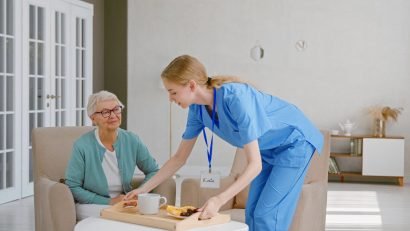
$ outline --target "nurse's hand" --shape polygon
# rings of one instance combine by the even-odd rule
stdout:
[[[202,212],[201,213],[199,217],[199,219],[209,219],[216,215],[217,215],[218,212],[223,203],[219,198],[215,196],[216,197],[211,197],[198,211]]]
[[[135,189],[129,192],[124,196],[123,200],[127,201],[128,200],[136,200],[139,193],[140,194],[144,192],[140,191],[142,190],[138,188],[136,189]]]

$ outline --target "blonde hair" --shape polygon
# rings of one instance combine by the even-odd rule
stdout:
[[[172,60],[168,65],[161,74],[161,78],[176,83],[183,85],[187,84],[190,80],[194,80],[197,84],[202,85],[206,85],[209,89],[221,87],[224,83],[237,82],[243,82],[239,78],[232,76],[215,76],[211,78],[207,76],[206,70],[203,64],[199,60],[194,57],[187,55],[182,55]]]
[[[87,109],[87,113],[90,118],[96,111],[96,108],[99,102],[114,100],[118,102],[118,104],[124,108],[124,106],[121,102],[117,97],[116,95],[110,92],[103,90],[89,96],[88,100]]]

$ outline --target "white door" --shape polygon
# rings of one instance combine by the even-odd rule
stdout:
[[[93,8],[90,4],[77,0],[0,0],[0,204],[33,194],[33,165],[31,131],[34,127],[58,126],[91,125],[86,116],[85,102],[92,91],[92,22]]]
[[[83,7],[77,7],[72,11],[71,24],[71,29],[73,37],[71,39],[74,43],[71,51],[73,63],[73,84],[71,90],[75,96],[71,106],[75,110],[74,121],[74,125],[77,126],[91,125],[91,122],[88,118],[86,108],[88,97],[92,92],[92,27],[93,23],[92,18],[92,14],[90,14],[90,10]]]
[[[70,88],[69,85],[69,79],[71,72],[69,68],[69,57],[70,39],[67,37],[70,35],[68,27],[69,23],[68,18],[70,5],[64,2],[58,1],[54,1],[52,7],[50,20],[51,30],[51,58],[52,62],[50,64],[51,69],[50,80],[50,90],[46,95],[46,106],[51,113],[50,118],[50,125],[58,127],[62,126],[66,126],[71,124],[69,120],[70,118],[68,109]]]
[[[92,12],[89,8],[76,5],[70,4],[64,1],[53,0],[51,7],[51,61],[50,91],[46,95],[47,106],[51,112],[50,119],[50,126],[79,126],[90,125],[86,112],[86,105],[88,97],[92,92]]]
[[[22,197],[32,195],[33,191],[33,170],[32,145],[31,132],[33,128],[38,127],[50,126],[50,114],[46,105],[46,92],[50,92],[50,70],[49,66],[50,40],[49,42],[50,27],[46,26],[49,20],[48,7],[47,2],[37,1],[23,1],[23,37],[22,41],[23,53],[22,67],[23,71],[22,80],[23,85],[22,98],[23,105],[22,136]]]
[[[21,184],[20,185],[21,173],[21,155],[19,137],[21,137],[20,129],[21,113],[20,92],[16,89],[20,89],[20,77],[21,73],[18,65],[18,61],[21,57],[20,53],[21,49],[18,45],[20,42],[20,32],[16,27],[19,23],[20,19],[16,15],[20,6],[20,1],[8,0],[0,0],[0,204],[12,200],[20,198]]]
[[[87,121],[84,117],[77,118],[76,113],[85,111],[84,103],[79,107],[73,107],[78,98],[82,99],[91,94],[91,88],[84,88],[80,95],[75,88],[77,78],[76,71],[77,66],[75,38],[78,33],[72,29],[77,26],[73,23],[77,17],[73,12],[81,11],[82,7],[72,4],[68,1],[56,0],[25,0],[23,4],[23,59],[22,63],[23,67],[23,82],[22,103],[23,119],[22,128],[23,134],[22,147],[22,197],[33,195],[33,162],[31,133],[34,127],[87,125]],[[82,75],[82,86],[91,86],[92,81],[91,73]],[[82,32],[81,37],[92,37],[92,26]],[[92,23],[89,7],[87,11],[88,17],[83,23]],[[88,50],[84,49],[83,56],[92,58]],[[93,64],[80,62],[84,69],[92,69],[84,66]]]

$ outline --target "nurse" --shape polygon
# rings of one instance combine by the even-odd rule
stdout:
[[[141,187],[127,194],[125,199],[133,199],[140,193],[149,192],[163,181],[174,174],[179,168],[183,166],[191,152],[196,141],[201,132],[209,149],[207,149],[209,165],[211,170],[212,152],[213,134],[217,135],[224,140],[234,146],[244,149],[248,164],[245,170],[237,180],[224,191],[208,200],[200,209],[202,218],[209,218],[216,215],[222,205],[251,183],[248,199],[245,212],[247,224],[250,230],[268,230],[283,231],[288,230],[293,217],[310,160],[315,150],[321,151],[323,143],[323,138],[320,132],[304,115],[297,107],[283,100],[260,91],[249,85],[233,77],[225,76],[208,77],[204,66],[194,57],[187,55],[183,55],[174,59],[164,70],[161,75],[164,85],[168,92],[170,100],[183,108],[189,108],[187,123],[181,142],[175,154],[164,165],[159,172]],[[205,127],[209,128],[212,133],[206,138]]]

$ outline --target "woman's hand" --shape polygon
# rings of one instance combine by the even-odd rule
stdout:
[[[124,196],[123,200],[127,201],[128,200],[137,200],[138,193],[139,194],[144,193],[140,188],[136,188],[138,189],[135,189],[129,192]]]
[[[110,203],[108,204],[113,205],[121,201],[122,201],[125,196],[124,194],[121,194],[116,197],[112,198],[111,197]]]
[[[201,213],[199,217],[201,219],[209,219],[216,215],[217,215],[218,212],[220,208],[224,203],[219,197],[215,196],[208,199],[208,201],[199,209],[197,210],[201,212]]]

